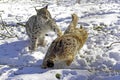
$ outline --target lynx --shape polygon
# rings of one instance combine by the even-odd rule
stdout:
[[[38,9],[35,9],[37,13],[37,15],[34,15],[30,17],[26,23],[25,27],[26,29],[26,31],[30,39],[30,45],[29,49],[33,51],[37,49],[36,48],[40,45],[41,46],[45,46],[46,43],[45,42],[44,37],[45,39],[45,34],[49,31],[53,31],[57,33],[58,36],[61,36],[62,34],[61,30],[59,28],[54,20],[55,19],[52,19],[50,12],[47,10],[48,6],[46,6],[42,8],[37,10]]]
[[[88,37],[88,33],[87,32],[84,28],[80,27],[81,28],[76,28],[76,26],[78,22],[78,16],[76,14],[72,14],[72,20],[70,24],[63,35],[62,36],[55,39],[51,44],[46,54],[42,64],[42,68],[54,68],[55,63],[58,62],[63,62],[67,65],[65,66],[70,66],[72,62],[74,59],[74,58],[78,52],[82,47],[86,41],[87,37]]]

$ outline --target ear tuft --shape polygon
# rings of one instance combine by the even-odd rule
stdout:
[[[36,12],[38,11],[36,7],[34,7]]]
[[[84,26],[80,25],[80,29],[84,28],[82,27]]]
[[[48,5],[47,5],[43,8],[48,9]]]

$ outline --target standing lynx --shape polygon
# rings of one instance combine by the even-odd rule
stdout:
[[[43,61],[42,67],[45,68],[51,67],[55,67],[55,63],[60,62],[64,62],[67,66],[71,66],[70,65],[72,62],[74,58],[78,52],[82,47],[86,41],[87,37],[88,37],[88,33],[87,32],[84,28],[80,27],[81,28],[76,28],[76,26],[78,22],[78,16],[76,14],[72,14],[72,20],[70,24],[65,32],[62,36],[55,39],[51,44],[49,48]]]
[[[57,33],[58,36],[61,36],[62,34],[61,30],[59,29],[55,21],[54,22],[54,18],[53,20],[50,13],[47,9],[47,6],[38,10],[36,8],[37,15],[34,15],[30,17],[26,23],[25,27],[26,29],[26,31],[30,39],[30,45],[29,49],[34,51],[39,45],[44,46],[45,46],[46,43],[45,42],[44,37],[45,39],[45,34],[49,31],[53,31]]]

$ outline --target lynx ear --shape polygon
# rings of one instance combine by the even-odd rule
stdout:
[[[70,15],[72,16],[72,19],[74,19],[74,14]]]
[[[48,5],[47,5],[43,8],[48,9]]]
[[[38,8],[37,10],[36,7],[34,7],[36,12],[38,12]]]

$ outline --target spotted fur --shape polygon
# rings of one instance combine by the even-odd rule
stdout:
[[[33,50],[37,50],[35,49],[40,45],[41,46],[45,46],[46,44],[45,39],[44,41],[45,37],[45,34],[50,31],[52,31],[56,32],[58,36],[61,36],[62,32],[61,31],[54,20],[54,18],[53,20],[50,13],[47,9],[47,6],[38,10],[36,8],[37,15],[34,15],[30,17],[26,23],[25,27],[26,29],[26,31],[29,37],[30,41],[30,45],[29,49],[35,51]]]
[[[72,20],[66,31],[65,32],[63,36],[62,34],[62,36],[55,39],[51,44],[49,48],[43,61],[42,67],[44,68],[53,67],[55,66],[53,65],[57,62],[64,62],[67,66],[71,66],[70,65],[74,59],[74,58],[78,52],[83,46],[86,41],[87,37],[88,37],[88,33],[87,32],[84,28],[80,27],[81,28],[76,28],[76,27],[78,20],[78,16],[76,14],[72,14]]]

